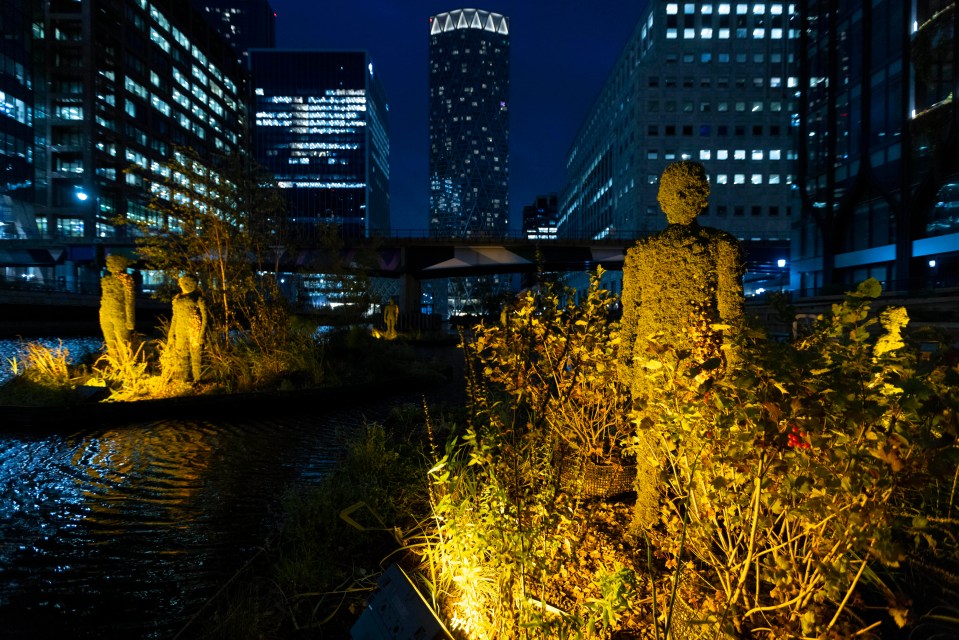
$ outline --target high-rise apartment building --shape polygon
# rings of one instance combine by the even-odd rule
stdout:
[[[864,3],[838,3],[821,0],[807,0],[799,4],[802,18],[800,49],[805,57],[801,82],[799,184],[803,201],[801,222],[793,240],[793,288],[809,294],[843,291],[864,278],[875,277],[889,290],[933,286],[959,274],[959,116],[954,99],[959,42],[956,36],[956,4],[954,0],[880,0]]]
[[[433,235],[459,237],[478,237],[504,234],[508,228],[509,138],[509,18],[499,14],[475,9],[460,9],[431,16],[429,42],[429,140],[430,228]]]
[[[254,50],[250,51],[255,113],[254,143],[256,160],[271,171],[288,200],[288,217],[294,228],[307,232],[318,225],[336,225],[344,235],[359,236],[386,233],[390,227],[389,190],[389,138],[388,107],[384,90],[368,54],[361,51]]]
[[[276,15],[268,0],[192,0],[193,4],[212,26],[217,29],[232,46],[243,61],[248,58],[248,50],[254,48],[275,48],[275,25]]]
[[[243,97],[245,75],[228,43],[195,12],[187,0],[52,0],[41,4],[28,2],[36,10],[32,27],[35,149],[34,153],[36,220],[40,233],[49,236],[95,238],[113,236],[129,228],[115,225],[116,218],[162,227],[161,214],[147,206],[152,197],[170,197],[161,185],[169,177],[168,163],[178,147],[189,147],[212,166],[216,155],[234,153],[240,146],[245,120]]]
[[[798,217],[798,198],[794,187],[796,151],[794,129],[796,108],[798,15],[794,3],[764,1],[737,3],[711,1],[671,2],[651,0],[570,148],[567,165],[567,185],[560,203],[560,235],[567,237],[635,237],[657,231],[667,224],[657,202],[659,176],[669,163],[687,158],[704,163],[711,182],[710,206],[700,217],[701,224],[720,228],[755,246],[780,247],[783,255],[793,221]]]

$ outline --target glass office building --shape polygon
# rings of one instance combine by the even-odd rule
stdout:
[[[34,105],[33,82],[31,75],[31,3],[27,0],[6,0],[0,7],[0,29],[4,37],[0,38],[0,238],[23,238],[36,233],[32,207],[33,195],[33,133]]]
[[[384,90],[368,53],[360,51],[261,50],[250,50],[250,62],[253,80],[255,119],[254,140],[256,160],[271,171],[288,200],[288,217],[294,228],[307,233],[319,225],[334,225],[346,236],[362,236],[388,233],[390,227],[389,190],[389,138],[388,107]]]
[[[699,161],[707,168],[712,190],[709,207],[699,219],[702,224],[724,229],[744,241],[781,247],[784,259],[791,227],[799,209],[794,187],[796,154],[794,130],[798,76],[796,60],[797,17],[795,4],[779,2],[734,3],[703,1],[678,3],[652,0],[633,32],[570,149],[567,164],[567,185],[560,203],[560,236],[588,238],[637,237],[662,229],[667,223],[657,201],[659,175],[669,163],[684,159]]]
[[[429,142],[430,228],[433,235],[448,237],[477,237],[503,235],[508,229],[509,136],[509,19],[502,15],[482,10],[460,9],[430,17],[429,54]]]
[[[190,147],[212,168],[216,157],[238,151],[245,126],[244,89],[245,75],[229,45],[195,12],[187,0],[51,0],[36,8],[32,30],[34,57],[33,75],[36,111],[34,115],[36,218],[40,234],[58,237],[108,237],[128,232],[132,227],[114,225],[117,218],[163,227],[162,214],[148,207],[151,198],[170,199],[162,184],[171,177],[167,167],[176,147]]]
[[[954,98],[957,59],[956,2],[939,0],[876,0],[866,3],[843,3],[809,0],[800,3],[802,22],[800,49],[806,58],[802,83],[799,183],[803,202],[801,222],[794,239],[793,286],[806,294],[843,292],[868,277],[876,277],[887,289],[902,290],[959,284],[959,154],[956,150],[959,129]]]

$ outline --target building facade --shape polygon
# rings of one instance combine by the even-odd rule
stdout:
[[[250,64],[253,81],[255,118],[254,143],[256,160],[271,171],[288,200],[288,217],[295,229],[308,233],[320,225],[335,225],[345,236],[363,236],[389,233],[390,227],[389,180],[389,136],[388,105],[383,87],[367,52],[308,51],[255,49],[250,51]]]
[[[550,194],[537,196],[532,204],[524,206],[522,227],[523,231],[523,237],[532,241],[558,239],[558,194]]]
[[[162,214],[147,207],[152,197],[170,198],[161,185],[169,176],[168,164],[177,147],[189,147],[212,168],[216,156],[232,154],[241,147],[246,115],[243,98],[245,75],[229,45],[192,8],[187,0],[52,0],[37,7],[33,26],[35,115],[33,119],[35,138],[34,158],[36,218],[39,234],[51,237],[105,238],[129,232],[131,227],[116,224],[118,220],[163,227]]]
[[[479,237],[505,234],[508,228],[509,142],[509,18],[500,14],[474,9],[460,9],[431,16],[429,42],[429,143],[430,227],[432,235],[455,237]]]
[[[959,38],[955,0],[878,0],[868,3],[839,3],[811,0],[800,3],[802,22],[800,49],[804,54],[800,108],[801,136],[799,179],[803,214],[793,241],[793,287],[805,293],[840,292],[871,276],[881,281],[886,289],[905,290],[959,283],[959,115],[953,99],[957,78],[955,68]]]
[[[570,148],[567,165],[567,185],[560,202],[559,234],[563,237],[595,238],[644,236],[667,225],[657,201],[659,175],[669,163],[687,158],[704,163],[711,183],[710,205],[700,218],[702,224],[720,228],[755,246],[785,251],[793,222],[798,216],[798,198],[794,187],[796,151],[794,132],[798,70],[795,49],[798,37],[796,5],[782,2],[735,3],[703,1],[677,3],[651,0]]]
[[[267,0],[192,0],[195,7],[207,20],[233,47],[242,60],[246,61],[248,57],[248,50],[254,48],[275,48],[275,26],[276,14]]]
[[[32,204],[34,187],[33,126],[34,113],[33,80],[31,74],[32,44],[31,27],[31,3],[26,0],[7,0],[0,7],[0,65],[0,238],[23,238],[36,233]]]

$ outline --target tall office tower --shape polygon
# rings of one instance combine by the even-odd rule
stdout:
[[[650,1],[648,10],[639,21],[569,150],[566,187],[560,205],[560,235],[567,237],[634,237],[657,231],[667,223],[657,201],[659,175],[669,163],[686,158],[704,163],[711,182],[710,206],[700,217],[701,224],[721,228],[752,245],[749,253],[755,261],[762,247],[785,258],[791,225],[798,212],[798,200],[793,186],[796,154],[793,128],[797,79],[796,50],[798,17],[794,3],[760,1],[747,4],[709,1],[682,2]]]
[[[367,52],[344,52],[253,49],[249,52],[256,112],[254,134],[255,156],[259,163],[271,170],[288,200],[288,216],[294,227],[306,232],[321,224],[335,224],[345,236],[361,236],[389,232],[389,138],[388,107],[383,87]]]
[[[276,15],[268,0],[191,0],[193,4],[209,23],[221,33],[233,47],[242,60],[248,59],[248,49],[259,48],[275,48],[275,25]]]
[[[457,237],[472,237],[504,234],[508,228],[509,134],[509,19],[503,15],[475,9],[460,9],[430,17],[429,64],[429,130],[430,228],[433,235]]]
[[[33,192],[33,88],[31,74],[31,3],[27,0],[8,0],[0,6],[0,30],[4,34],[0,39],[0,238],[23,238],[37,233],[32,208]]]
[[[240,147],[245,115],[241,96],[245,76],[230,46],[194,11],[187,0],[51,0],[42,4],[34,24],[35,156],[37,225],[44,235],[90,238],[115,236],[128,228],[114,226],[115,217],[162,226],[159,212],[147,208],[151,196],[168,197],[161,185],[170,171],[163,165],[172,159],[176,147],[190,147],[212,167],[215,155],[232,153]]]
[[[808,294],[848,290],[853,283],[875,276],[889,290],[933,286],[951,273],[953,286],[959,269],[959,131],[959,114],[952,95],[955,89],[957,50],[955,1],[884,0],[866,3],[839,3],[809,0],[802,3],[802,50],[806,58],[802,86],[799,183],[803,200],[802,217],[794,242],[793,286]]]

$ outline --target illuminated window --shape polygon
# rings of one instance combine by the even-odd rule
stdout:
[[[769,159],[772,160],[780,160],[781,158],[781,150],[777,149],[773,149],[769,151]]]
[[[726,174],[718,174],[716,180],[717,184],[722,184],[724,185],[728,183],[728,175]]]
[[[699,159],[702,160],[710,160],[711,158],[711,151],[709,150],[700,150],[699,155]]]
[[[753,38],[756,39],[763,39],[765,36],[765,29],[763,28],[755,28],[753,31]]]
[[[768,184],[772,185],[773,184],[780,184],[780,175],[778,174],[770,174],[768,177]]]
[[[721,3],[718,8],[718,13],[721,15],[728,15],[730,12],[731,5],[727,3]]]
[[[736,7],[736,14],[739,15],[744,15],[748,13],[748,5],[744,4],[737,4]]]
[[[783,30],[780,28],[774,28],[770,30],[770,39],[783,39]]]
[[[684,13],[688,15],[696,14],[695,13],[695,4],[693,3],[685,3],[684,6]]]
[[[678,4],[674,3],[669,3],[671,4],[667,4],[666,11],[666,15],[676,15],[678,12]]]
[[[761,15],[765,14],[765,9],[766,9],[765,5],[761,4],[755,4],[753,7],[753,13],[757,15]]]
[[[678,35],[678,32],[676,28],[668,28],[666,31],[666,38],[669,39],[677,39]]]
[[[745,184],[745,175],[743,174],[734,174],[734,184]]]
[[[728,150],[724,149],[719,149],[721,150],[717,150],[717,160],[727,160],[728,158]]]
[[[761,185],[762,183],[762,175],[760,174],[752,174],[751,177],[751,184],[756,185]]]
[[[735,110],[738,112],[745,112],[745,106],[746,106],[744,102],[736,102],[735,106]]]
[[[704,39],[711,39],[713,34],[713,30],[710,28],[703,28],[700,33],[700,37]]]
[[[746,154],[745,150],[735,150],[734,153],[734,159],[737,160],[745,160],[746,156]]]
[[[751,159],[755,161],[759,160],[759,161],[763,160],[764,154],[763,150],[757,150],[755,149],[751,151]]]
[[[720,112],[727,112],[728,110],[729,103],[727,102],[719,102],[717,106],[717,110]]]
[[[703,5],[701,9],[702,14],[708,15],[713,13],[713,6],[709,4],[705,5]]]
[[[770,85],[768,85],[772,88],[780,88],[782,84],[782,82],[781,77],[771,77],[770,80]]]
[[[771,4],[770,7],[770,13],[774,15],[781,15],[783,12],[783,5],[779,4]]]
[[[759,102],[753,102],[752,105],[751,111],[754,112],[759,112],[763,111],[763,104],[760,100]]]
[[[691,28],[685,28],[684,31],[684,39],[693,39],[697,36],[696,35],[695,29]]]
[[[718,31],[718,39],[730,39],[730,28],[720,28]]]
[[[770,110],[774,112],[780,112],[782,109],[782,103],[778,101],[772,101],[770,104]]]

